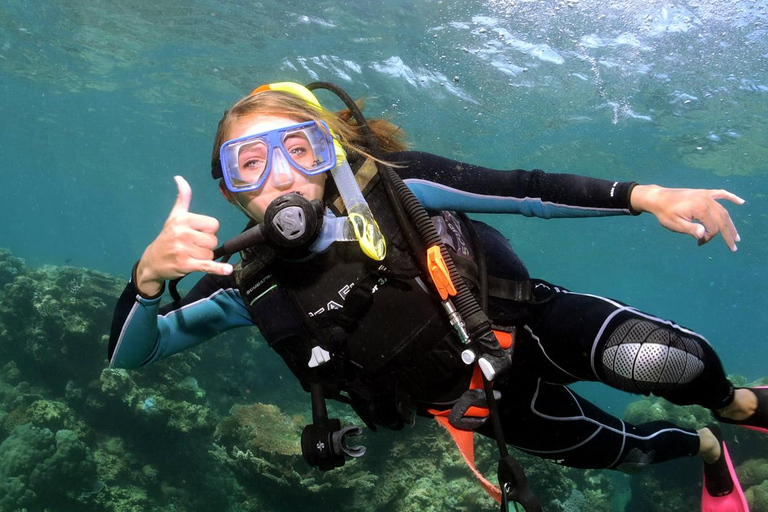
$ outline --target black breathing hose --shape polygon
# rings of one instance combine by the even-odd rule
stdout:
[[[265,233],[265,229],[263,224],[256,224],[223,244],[214,250],[213,260],[214,260],[226,255],[230,255],[266,241],[267,237]]]

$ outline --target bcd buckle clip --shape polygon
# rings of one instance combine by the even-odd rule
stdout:
[[[479,428],[485,424],[489,417],[488,406],[484,390],[482,389],[467,389],[461,396],[451,409],[448,418],[451,425],[458,430],[473,431]],[[502,395],[501,392],[494,390],[493,393],[496,400],[500,399]]]

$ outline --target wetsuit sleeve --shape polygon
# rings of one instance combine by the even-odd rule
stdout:
[[[254,325],[231,277],[205,275],[180,302],[160,307],[161,296],[147,297],[141,295],[131,279],[128,283],[117,304],[112,324],[108,354],[110,367],[134,368],[146,365],[205,341],[224,331],[237,327]]]
[[[540,170],[497,170],[464,163],[422,152],[398,152],[386,155],[386,160],[395,164],[395,170],[428,210],[452,210],[482,213],[513,213],[544,218],[563,217],[589,217],[611,215],[638,214],[630,209],[630,195],[635,182],[616,182],[568,174],[547,173]]]

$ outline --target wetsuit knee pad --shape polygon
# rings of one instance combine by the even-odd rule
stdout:
[[[644,450],[634,447],[626,451],[627,452],[621,459],[612,469],[628,474],[634,474],[639,472],[654,462],[653,457],[655,452],[652,450]]]
[[[702,374],[705,368],[702,340],[664,324],[637,318],[633,318],[625,321],[612,330],[604,347],[600,359],[605,381],[612,386],[629,392],[646,394],[663,392],[676,386],[689,383]]]

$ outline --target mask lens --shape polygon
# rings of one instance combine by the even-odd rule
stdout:
[[[329,163],[332,156],[329,151],[329,135],[316,125],[307,127],[286,131],[283,136],[281,142],[287,156],[292,164],[304,173],[311,174],[329,171]]]
[[[238,171],[237,175],[232,177],[233,184],[236,186],[248,185],[257,183],[264,173],[267,167],[268,147],[267,143],[261,140],[257,140],[243,144],[238,148],[237,159],[237,167]]]

